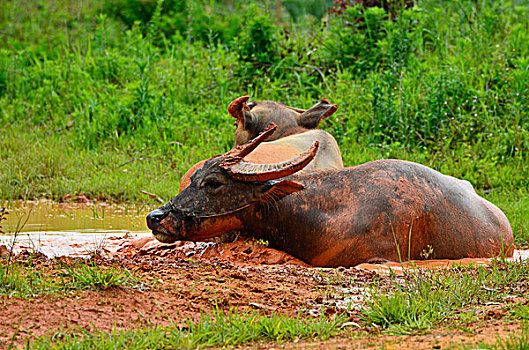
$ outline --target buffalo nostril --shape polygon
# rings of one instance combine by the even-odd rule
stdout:
[[[148,227],[152,229],[159,224],[161,220],[167,216],[167,213],[159,209],[156,209],[147,215],[146,219]]]

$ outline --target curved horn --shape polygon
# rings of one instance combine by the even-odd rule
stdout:
[[[332,105],[331,104],[329,100],[326,98],[322,97],[315,106],[314,106],[309,109],[312,109],[320,105],[321,104],[331,105],[331,110],[324,115],[321,119],[323,119],[333,114],[337,109],[337,105]],[[303,113],[307,111],[306,109],[302,109],[288,106],[284,105],[288,108],[298,113]]]
[[[293,107],[292,107],[285,105],[285,107],[294,111],[298,113],[303,113],[307,110],[304,109],[301,109]]]
[[[320,142],[316,141],[306,151],[291,160],[280,163],[272,164],[255,164],[243,161],[238,162],[234,164],[221,164],[220,166],[225,169],[232,178],[244,181],[266,181],[288,176],[302,169],[312,161],[318,150]]]
[[[243,108],[242,104],[247,102],[249,100],[249,96],[243,96],[237,98],[230,103],[228,107],[228,112],[231,116],[235,118],[240,119],[243,117],[242,114],[242,108]]]
[[[225,156],[243,158],[254,150],[261,143],[271,136],[277,129],[277,124],[271,123],[267,128],[256,137],[245,144],[236,147],[225,154]]]

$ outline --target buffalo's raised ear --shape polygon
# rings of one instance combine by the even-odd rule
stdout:
[[[322,120],[331,115],[338,109],[337,105],[331,103],[326,99],[322,98],[318,103],[298,116],[298,125],[308,129],[315,129],[319,124]]]
[[[271,204],[293,193],[298,192],[304,189],[303,185],[297,182],[289,180],[277,181],[270,181],[271,187],[259,198],[259,202]]]
[[[249,96],[242,96],[237,98],[230,103],[228,107],[228,113],[233,117],[237,119],[241,119],[242,117],[242,111],[246,103],[249,99]]]

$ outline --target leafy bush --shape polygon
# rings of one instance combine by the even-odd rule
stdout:
[[[353,5],[343,1],[338,8],[334,7],[330,12],[329,29],[329,35],[324,44],[328,52],[328,66],[337,64],[360,75],[364,75],[369,71],[375,70],[379,67],[387,68],[391,67],[399,72],[406,67],[420,28],[421,12],[419,8],[414,7],[410,8],[393,6],[388,9],[377,6],[369,7],[358,2]]]
[[[248,17],[245,21],[245,30],[241,32],[235,44],[235,48],[239,62],[239,66],[236,70],[236,74],[241,77],[243,82],[250,82],[254,76],[258,77],[269,71],[274,64],[278,62],[279,58],[278,53],[277,29],[270,21],[269,17],[263,13],[259,14],[254,6],[254,10],[250,10],[249,13],[253,13],[253,17]]]
[[[319,20],[324,17],[327,13],[333,2],[333,0],[283,0],[282,3],[285,8],[295,24],[303,21],[307,21],[307,15],[310,15],[314,17]]]
[[[377,67],[381,64],[383,57],[381,49],[377,44],[385,37],[384,28],[384,22],[386,21],[387,15],[383,9],[376,7],[366,8],[359,5],[347,7],[344,11],[333,16],[329,22],[329,38],[323,43],[328,53],[328,66],[339,65],[345,69],[349,69],[357,73],[364,73]]]
[[[187,0],[165,0],[161,1],[157,0],[105,0],[104,8],[105,12],[123,21],[128,27],[132,28],[134,24],[138,22],[147,24],[155,13],[159,2],[161,6],[160,13],[162,17],[161,22],[161,29],[166,35],[170,35],[177,31],[183,32],[186,28],[185,24],[187,20],[186,15],[188,7]]]
[[[166,38],[174,37],[177,44],[184,38],[210,43],[220,42],[228,43],[235,37],[241,24],[239,16],[234,15],[234,8],[241,9],[241,5],[237,2],[233,5],[228,1],[221,2],[178,0],[105,0],[105,12],[110,15],[121,20],[130,28],[139,23],[143,24],[144,31],[147,31],[147,25],[152,19],[156,12],[157,4],[161,3],[160,11],[157,26]],[[163,45],[162,41],[156,44]]]

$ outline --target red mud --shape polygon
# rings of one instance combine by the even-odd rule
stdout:
[[[24,340],[43,335],[52,335],[60,331],[77,331],[81,328],[88,330],[98,329],[103,330],[133,328],[143,325],[171,326],[172,323],[184,326],[187,319],[197,320],[202,313],[206,314],[216,305],[223,309],[236,308],[241,312],[255,310],[265,313],[276,312],[294,315],[302,311],[317,314],[325,301],[318,287],[320,275],[308,268],[300,266],[250,266],[236,265],[216,259],[196,261],[165,256],[161,257],[151,255],[126,258],[98,258],[97,264],[101,266],[119,266],[132,272],[145,283],[125,288],[113,288],[102,291],[81,291],[70,294],[55,296],[42,296],[26,300],[17,298],[1,297],[3,310],[0,314],[0,348],[5,347],[18,328],[19,334],[16,338],[16,344],[21,345]],[[57,275],[61,262],[67,264],[74,262],[73,258],[49,259],[42,257],[38,259],[32,258],[33,264],[45,275]],[[373,272],[342,271],[352,281],[361,285],[372,279]]]
[[[145,244],[138,250],[131,245],[122,250],[123,256],[96,258],[97,265],[103,267],[123,268],[133,273],[139,284],[96,291],[80,291],[32,297],[25,299],[2,296],[0,300],[3,306],[0,315],[0,348],[7,347],[16,332],[14,345],[20,346],[38,336],[60,336],[64,332],[77,332],[81,329],[88,330],[134,329],[141,326],[186,326],[186,319],[198,320],[201,314],[207,314],[215,305],[224,310],[237,308],[241,312],[252,310],[267,314],[274,312],[292,315],[302,312],[317,316],[323,309],[328,316],[340,311],[349,314],[348,327],[341,337],[324,342],[309,340],[279,345],[270,343],[253,344],[250,348],[356,348],[417,349],[446,348],[455,344],[475,344],[482,341],[495,344],[497,335],[505,336],[510,332],[519,332],[520,324],[511,324],[497,321],[505,316],[513,300],[490,306],[479,306],[481,314],[479,322],[463,325],[470,333],[455,329],[441,328],[421,336],[386,336],[362,325],[359,308],[365,295],[364,286],[376,278],[378,283],[386,283],[373,272],[356,268],[321,269],[302,266],[298,261],[289,259],[279,265],[263,265],[278,259],[262,246],[251,243],[221,245],[223,249],[213,246],[203,248],[201,256],[185,243],[174,249],[155,249]],[[31,262],[31,267],[52,278],[61,274],[61,264],[74,264],[78,258],[49,259],[42,255],[19,254],[17,261],[23,265]],[[235,261],[219,260],[217,254]],[[280,254],[279,262],[283,262],[285,257]],[[193,252],[191,259],[185,253]]]
[[[166,256],[174,258],[191,258],[199,260],[203,259],[208,260],[213,258],[241,265],[274,265],[283,264],[309,267],[311,266],[286,253],[265,246],[252,239],[239,240],[231,243],[209,243],[201,242],[197,243],[180,241],[170,244],[160,243],[152,237],[145,237],[133,238],[129,236],[125,240],[117,241],[120,245],[116,250],[116,254],[123,256],[145,255]],[[448,268],[456,265],[464,266],[469,265],[489,265],[493,259],[483,258],[465,258],[456,260],[414,260],[401,263],[396,262],[376,263],[365,263],[355,266],[357,270],[374,271],[381,273],[391,273],[401,274],[408,269]],[[513,257],[506,260],[529,260],[529,250],[516,250]]]
[[[252,239],[239,240],[231,243],[197,242],[199,243],[179,241],[169,244],[160,243],[152,237],[140,237],[135,239],[121,240],[121,247],[117,248],[116,255],[130,257],[136,255],[147,255],[165,257],[169,257],[173,259],[192,259],[208,261],[212,259],[216,259],[226,261],[234,264],[251,266],[262,265],[279,265],[283,264],[309,267],[309,265],[286,253],[268,247]]]

